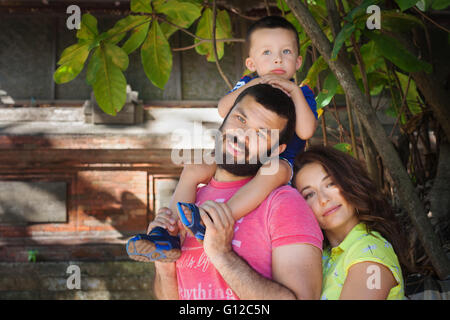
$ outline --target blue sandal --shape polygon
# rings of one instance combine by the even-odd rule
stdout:
[[[152,262],[156,261],[167,262],[174,262],[180,257],[181,253],[180,240],[178,236],[171,236],[167,231],[167,230],[161,227],[154,227],[149,234],[139,234],[131,238],[126,245],[126,251],[131,259],[142,262]]]
[[[204,237],[206,228],[200,223],[201,219],[199,209],[195,204],[189,203],[177,202],[177,206],[179,213],[180,218],[183,224],[186,228],[197,240],[202,241],[204,240]],[[189,222],[184,213],[182,206],[186,206],[191,212],[192,219]]]

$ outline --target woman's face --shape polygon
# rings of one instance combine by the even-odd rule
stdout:
[[[324,230],[330,230],[347,229],[346,226],[353,226],[357,218],[355,212],[354,207],[347,202],[341,194],[340,190],[331,177],[325,170],[321,164],[317,163],[309,163],[302,168],[297,174],[295,178],[295,182],[298,190],[307,202],[313,211],[320,226]]]

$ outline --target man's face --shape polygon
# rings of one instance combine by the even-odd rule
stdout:
[[[259,76],[263,76],[271,74],[279,76],[285,79],[290,80],[301,65],[303,59],[298,54],[297,42],[294,34],[292,31],[281,28],[270,29],[259,29],[253,32],[250,38],[250,45],[249,56],[246,60],[246,66],[252,73],[256,71]]]
[[[250,176],[255,175],[261,166],[265,156],[276,156],[283,151],[286,145],[278,146],[279,138],[279,134],[285,127],[288,121],[272,111],[267,109],[257,102],[253,96],[246,95],[230,112],[219,129],[222,134],[221,144],[216,144],[216,149],[221,146],[222,154],[216,150],[216,159],[218,159],[218,165],[227,171],[238,176]]]

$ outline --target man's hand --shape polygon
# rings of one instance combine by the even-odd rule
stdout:
[[[206,227],[206,230],[203,245],[206,254],[214,265],[214,259],[218,259],[232,251],[232,244],[231,244],[234,233],[234,220],[231,213],[231,210],[226,203],[220,203],[212,201],[206,201],[200,207],[200,212],[202,220]]]

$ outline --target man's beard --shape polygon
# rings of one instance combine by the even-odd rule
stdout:
[[[233,155],[228,154],[225,146],[226,140],[226,135],[222,135],[222,141],[216,140],[216,149],[215,147],[216,152],[215,156],[217,165],[220,168],[236,176],[242,177],[255,176],[263,164],[257,156],[256,160],[249,161],[247,158],[249,154],[248,145],[237,143],[244,148],[245,163],[241,163],[235,159]],[[217,146],[221,146],[221,148],[217,148]],[[217,151],[219,149],[221,153],[217,152]],[[230,139],[230,137],[227,138]]]

